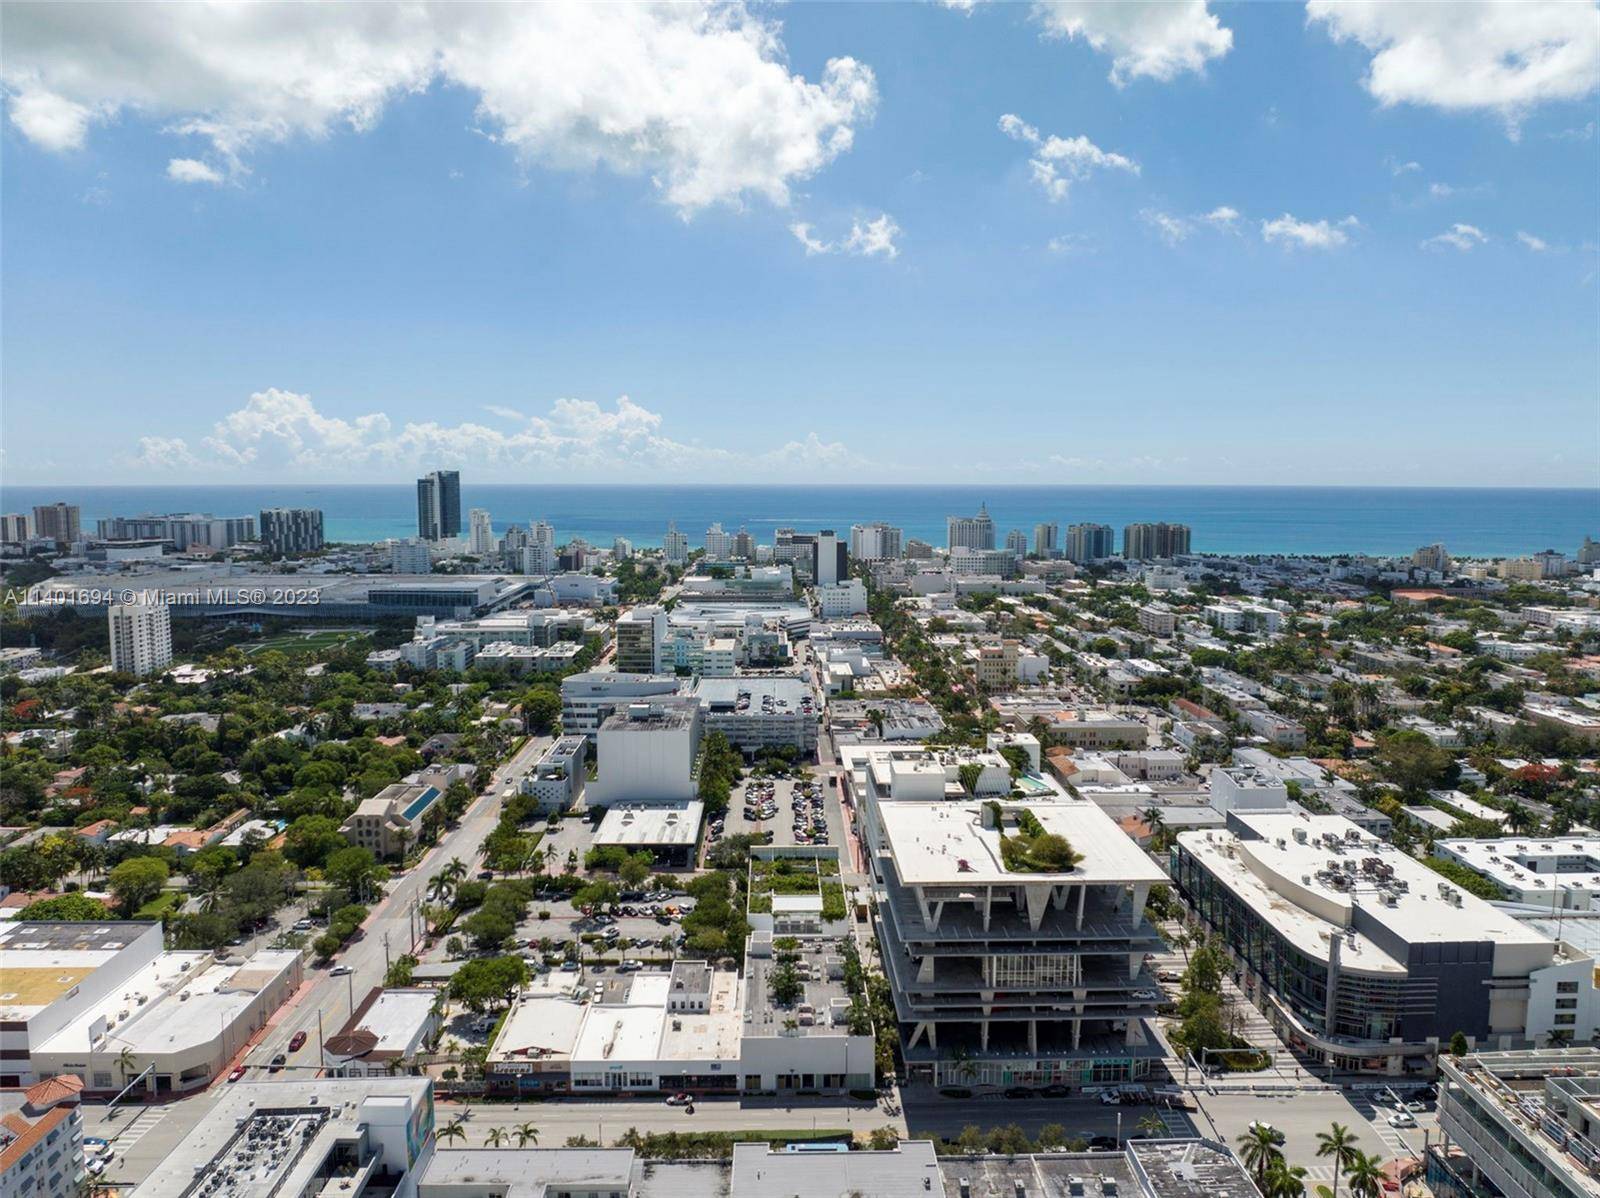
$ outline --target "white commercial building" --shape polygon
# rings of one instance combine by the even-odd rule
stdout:
[[[670,522],[663,538],[663,558],[670,565],[681,565],[687,562],[690,552],[688,536],[675,528],[675,523]]]
[[[441,1024],[437,1006],[439,991],[423,988],[374,989],[366,997],[341,1029],[327,1037],[322,1046],[323,1066],[327,1077],[387,1077],[422,1053]]]
[[[132,1191],[132,1198],[190,1198],[206,1194],[222,1198],[260,1198],[342,1193],[357,1198],[364,1194],[417,1198],[417,1176],[436,1153],[435,1118],[431,1079],[425,1077],[325,1078],[243,1083],[223,1088],[214,1105],[168,1154],[162,1166]]]
[[[1433,855],[1463,865],[1498,885],[1509,901],[1532,905],[1546,910],[1589,911],[1600,908],[1600,838],[1589,836],[1512,836],[1490,839],[1437,839],[1433,845]]]
[[[700,704],[693,699],[655,698],[632,701],[602,721],[595,735],[598,775],[589,787],[589,805],[607,807],[621,803],[673,802],[695,797],[694,767],[700,744],[702,721]]]
[[[1338,1069],[1400,1074],[1431,1070],[1440,1049],[1458,1030],[1477,1043],[1506,1047],[1544,1040],[1555,1027],[1579,1041],[1595,1036],[1600,1008],[1594,997],[1595,960],[1478,898],[1340,816],[1234,810],[1225,831],[1180,832],[1172,856],[1172,877],[1197,915],[1224,936],[1244,972],[1243,988],[1296,1049],[1312,1053]]]
[[[669,616],[663,605],[641,604],[629,609],[617,619],[614,629],[615,647],[614,663],[617,671],[638,674],[672,673],[666,658]]]
[[[0,929],[0,976],[8,993],[0,1002],[0,1044],[5,1051],[0,1084],[23,1085],[54,1074],[76,1074],[91,1093],[114,1093],[137,1077],[144,1092],[161,1096],[187,1093],[207,1086],[302,981],[301,954],[292,950],[262,950],[247,960],[221,961],[208,952],[163,952],[160,924],[132,922],[49,923],[26,921]]]
[[[565,732],[593,736],[605,719],[620,707],[634,701],[668,697],[677,693],[679,683],[677,678],[669,674],[647,674],[596,670],[567,676],[561,683],[562,709],[562,727]]]
[[[108,610],[111,666],[114,670],[139,676],[160,672],[172,662],[171,621],[170,610],[166,604],[155,602],[133,602],[112,605]]]
[[[852,578],[829,585],[818,585],[815,590],[821,617],[830,619],[866,613],[867,609],[867,593],[864,583],[859,579]]]

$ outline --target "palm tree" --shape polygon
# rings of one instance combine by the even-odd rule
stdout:
[[[466,1140],[467,1134],[463,1125],[464,1121],[460,1115],[456,1117],[438,1129],[436,1134],[440,1141]]]
[[[486,1134],[486,1146],[498,1148],[507,1143],[511,1138],[511,1133],[503,1128],[495,1127]]]
[[[1504,812],[1506,828],[1516,835],[1527,834],[1537,831],[1539,824],[1538,818],[1532,811],[1513,797]]]
[[[1267,1176],[1275,1163],[1283,1159],[1276,1131],[1268,1125],[1258,1122],[1240,1136],[1238,1141],[1241,1160],[1253,1174],[1258,1187],[1263,1193],[1267,1193]]]
[[[531,1145],[537,1148],[539,1137],[537,1127],[532,1121],[521,1124],[517,1127],[515,1132],[518,1147],[522,1148]]]
[[[131,1075],[139,1073],[136,1059],[131,1047],[123,1047],[117,1058],[117,1067],[125,1083]]]
[[[1165,1122],[1158,1116],[1152,1113],[1142,1118],[1138,1124],[1138,1128],[1146,1134],[1146,1138],[1157,1138],[1163,1135],[1167,1130]]]
[[[1380,1158],[1377,1153],[1369,1156],[1355,1149],[1348,1167],[1349,1191],[1358,1198],[1379,1198],[1386,1176],[1380,1162]]]
[[[1265,1192],[1269,1198],[1303,1198],[1305,1191],[1305,1178],[1308,1170],[1301,1166],[1291,1166],[1280,1156],[1274,1163],[1267,1176]]]
[[[1356,1147],[1357,1138],[1349,1129],[1337,1122],[1333,1122],[1328,1132],[1317,1133],[1317,1156],[1331,1158],[1333,1163],[1332,1198],[1337,1198],[1340,1172],[1348,1168],[1359,1151]]]
[[[445,866],[442,872],[445,876],[449,877],[452,882],[458,882],[464,878],[468,871],[467,865],[458,857],[453,857]]]
[[[438,874],[431,880],[428,892],[430,900],[436,903],[445,903],[453,896],[455,889],[455,882],[445,871]]]

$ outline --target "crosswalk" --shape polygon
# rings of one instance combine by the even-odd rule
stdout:
[[[167,1113],[164,1107],[143,1107],[134,1119],[123,1127],[113,1140],[114,1148],[118,1155],[125,1156],[128,1151],[160,1123]]]

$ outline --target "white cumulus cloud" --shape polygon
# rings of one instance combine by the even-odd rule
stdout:
[[[1454,223],[1447,231],[1422,241],[1422,247],[1431,249],[1450,248],[1465,252],[1486,243],[1489,239],[1480,229],[1472,225],[1463,223]]]
[[[174,158],[168,161],[166,176],[174,182],[189,183],[220,184],[225,181],[223,173],[203,161],[187,158]]]
[[[1451,111],[1494,111],[1502,116],[1513,133],[1522,115],[1542,102],[1581,100],[1600,86],[1600,10],[1585,0],[1463,0],[1453,3],[1397,3],[1390,0],[1308,0],[1308,20],[1325,25],[1334,40],[1357,42],[1373,54],[1364,86],[1382,105],[1415,104]]]
[[[712,470],[725,477],[747,471],[750,478],[810,477],[833,470],[843,476],[867,463],[841,442],[823,440],[814,432],[771,449],[739,452],[675,438],[666,432],[664,416],[623,395],[609,405],[578,398],[558,398],[539,414],[529,415],[500,404],[482,406],[511,427],[492,427],[469,419],[453,424],[438,421],[398,422],[382,411],[347,417],[323,412],[309,395],[273,388],[252,394],[242,406],[225,414],[193,449],[180,437],[147,436],[128,460],[144,469],[271,477],[392,477],[395,473],[443,465],[472,469],[483,477],[520,478],[533,471],[541,476],[690,477]]]
[[[1187,239],[1203,226],[1225,232],[1236,232],[1241,216],[1238,210],[1226,205],[1220,205],[1205,213],[1191,216],[1176,215],[1150,208],[1143,209],[1139,215],[1168,245],[1176,245]]]
[[[1519,242],[1532,252],[1537,253],[1546,253],[1550,249],[1549,242],[1535,235],[1523,231],[1519,231],[1515,234]]]
[[[1116,170],[1138,175],[1141,170],[1137,162],[1121,154],[1104,150],[1082,135],[1066,138],[1055,135],[1042,135],[1039,130],[1016,115],[1008,113],[999,117],[998,128],[1007,136],[1034,148],[1029,160],[1032,176],[1053,203],[1066,198],[1074,181],[1084,180],[1097,171]]]
[[[848,56],[830,59],[814,81],[790,71],[777,22],[738,3],[591,5],[569,1],[530,5],[425,3],[404,5],[192,4],[166,6],[33,3],[8,5],[0,67],[11,119],[25,138],[59,152],[83,147],[90,129],[125,112],[164,123],[168,133],[205,140],[230,172],[241,171],[252,146],[372,128],[394,98],[439,84],[459,87],[476,98],[479,129],[533,166],[579,170],[603,169],[648,177],[666,201],[686,214],[712,204],[738,204],[753,196],[784,205],[792,187],[850,149],[856,128],[872,118],[878,92],[872,69]]]
[[[1335,222],[1324,219],[1313,222],[1300,220],[1286,213],[1278,218],[1260,222],[1263,241],[1288,248],[1335,249],[1343,246],[1349,242],[1349,230],[1359,227],[1359,221],[1352,215]]]
[[[815,235],[811,224],[797,222],[789,226],[789,231],[804,248],[807,256],[822,255],[838,253],[858,257],[880,257],[893,260],[900,252],[894,240],[902,233],[894,219],[886,213],[870,220],[854,220],[848,233],[835,241],[824,241]]]
[[[1112,55],[1111,81],[1119,88],[1140,77],[1168,81],[1185,72],[1203,73],[1208,61],[1225,56],[1232,47],[1233,35],[1207,7],[1205,0],[1120,0],[1115,4],[1098,0],[1036,0],[1031,13],[1046,37],[1081,39],[1098,52]]]

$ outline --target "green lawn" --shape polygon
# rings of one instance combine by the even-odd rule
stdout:
[[[134,919],[147,920],[160,919],[164,913],[181,905],[184,897],[181,892],[166,890],[139,908],[134,915]]]
[[[311,632],[292,632],[280,634],[242,648],[247,655],[253,655],[268,651],[276,651],[291,655],[313,654],[330,650],[366,634],[350,630],[320,630]]]

